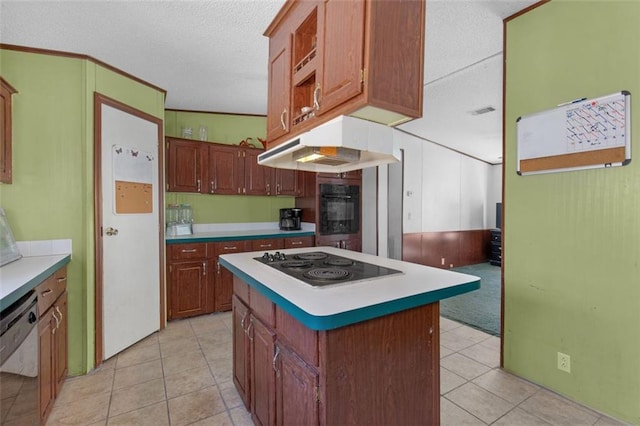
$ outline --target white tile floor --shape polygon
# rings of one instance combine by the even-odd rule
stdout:
[[[253,425],[249,413],[245,410],[232,382],[231,313],[223,313],[170,322],[166,329],[138,343],[105,363],[97,370],[85,376],[68,379],[48,421],[47,425],[199,425]],[[477,425],[619,425],[623,424],[511,375],[499,369],[499,339],[456,322],[441,317],[441,425],[446,426]]]

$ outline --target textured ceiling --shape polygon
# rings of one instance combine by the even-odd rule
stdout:
[[[5,43],[86,54],[167,90],[166,108],[253,114],[266,114],[268,41],[262,34],[283,3],[283,0],[138,1],[103,1],[99,0],[57,1],[1,0],[0,5],[0,42]],[[502,19],[532,4],[535,0],[427,0],[424,117],[401,126],[405,131],[492,163],[501,162],[501,121]],[[492,105],[497,111],[474,117],[469,111]]]

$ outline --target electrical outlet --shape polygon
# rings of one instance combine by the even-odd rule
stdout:
[[[571,372],[571,363],[570,356],[566,354],[559,352],[557,354],[557,368],[562,371],[569,373]]]

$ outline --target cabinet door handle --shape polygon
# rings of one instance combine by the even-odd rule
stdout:
[[[281,114],[280,118],[282,129],[286,131],[287,130],[287,126],[286,126],[284,117],[286,116],[287,112],[287,108],[284,108]]]
[[[337,243],[336,241],[336,246],[337,248],[341,248],[341,243],[339,240]]]
[[[241,327],[245,333],[245,335],[247,331],[244,326],[246,319],[248,316],[248,310],[244,315],[241,321]]]
[[[210,184],[210,193],[215,193],[215,181],[211,181]]]
[[[237,246],[224,246],[224,248],[223,246],[224,250],[236,250],[237,248]]]
[[[183,249],[182,248],[181,253],[193,253],[197,252],[197,249]]]
[[[219,274],[220,274],[221,270],[220,269],[220,264],[218,260],[216,263],[216,273]]]
[[[67,277],[60,277],[62,278],[57,278],[57,282],[60,283],[65,282],[67,279]]]
[[[260,248],[271,248],[272,246],[272,244],[262,244],[261,243]]]
[[[197,192],[200,192],[201,190],[201,181],[199,178],[197,181]]]
[[[56,306],[55,309],[58,313],[60,317],[60,322],[62,322],[63,316],[62,312],[60,311],[59,306]],[[59,328],[59,325],[58,326]]]
[[[279,183],[276,186],[276,195],[279,195],[280,193],[280,189],[281,187]]]
[[[253,341],[253,338],[251,330],[253,326],[253,320],[250,320],[249,325],[247,329],[246,334],[250,341]]]
[[[269,195],[270,195],[270,185],[268,182],[266,185],[266,194]]]
[[[52,311],[52,315],[56,322],[56,324],[55,328],[52,329],[52,334],[55,334],[56,330],[58,329],[60,324],[60,320],[58,318],[55,313],[55,311]]]
[[[280,347],[278,346],[276,346],[276,350],[272,361],[272,365],[277,377],[280,377],[280,372],[278,368],[277,367],[277,359],[280,354]]]
[[[39,294],[41,295],[39,296],[48,296],[52,291],[52,289],[47,289]]]
[[[319,101],[319,97],[321,88],[320,83],[317,83],[313,93],[313,105],[315,110],[318,111],[320,108]]]
[[[202,262],[203,271],[202,275],[205,276],[206,274],[206,262]]]
[[[291,245],[302,245],[302,241],[293,241],[292,240]]]

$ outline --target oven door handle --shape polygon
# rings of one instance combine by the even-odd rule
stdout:
[[[350,195],[338,195],[326,194],[321,196],[325,198],[340,199],[350,199],[354,198]]]

